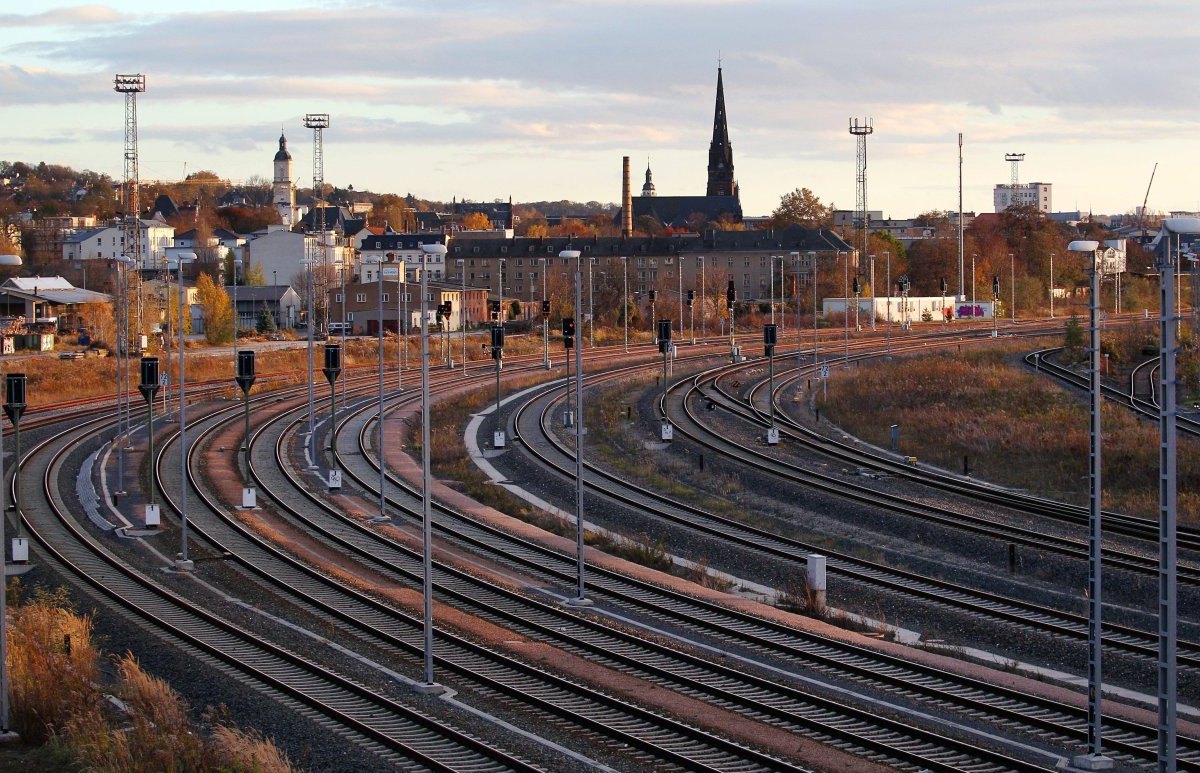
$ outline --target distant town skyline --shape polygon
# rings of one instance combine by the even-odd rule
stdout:
[[[306,2],[206,0],[201,11],[180,3],[124,0],[88,5],[46,0],[30,13],[0,9],[0,83],[5,99],[0,159],[63,164],[122,177],[124,106],[111,84],[115,73],[143,73],[148,85],[138,102],[141,177],[170,180],[203,169],[234,180],[270,177],[280,128],[288,138],[300,187],[312,185],[312,135],[300,123],[305,112],[330,113],[323,158],[326,183],[438,199],[620,201],[621,156],[631,156],[636,193],[648,161],[660,196],[704,194],[718,60],[722,63],[735,171],[746,215],[768,215],[784,193],[803,186],[842,210],[855,206],[855,144],[846,127],[851,118],[871,118],[876,132],[868,140],[868,207],[894,219],[958,207],[958,132],[964,133],[963,208],[991,212],[993,185],[1009,181],[1008,152],[1025,153],[1020,180],[1053,183],[1054,210],[1120,214],[1141,205],[1154,163],[1159,163],[1148,203],[1151,210],[1200,210],[1195,174],[1197,117],[1189,70],[1177,64],[1200,42],[1200,7],[1183,0],[982,3],[940,0],[889,3],[870,0],[840,6],[803,0],[580,0],[576,2],[471,0],[448,7],[418,2]]]

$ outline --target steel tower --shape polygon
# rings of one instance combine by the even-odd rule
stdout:
[[[871,118],[866,118],[860,123],[859,119],[850,119],[849,132],[856,137],[857,148],[856,157],[856,205],[854,226],[856,231],[856,237],[853,243],[859,254],[855,256],[856,272],[858,255],[866,255],[868,251],[869,228],[867,204],[867,136],[873,133]]]

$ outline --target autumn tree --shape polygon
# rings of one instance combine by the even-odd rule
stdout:
[[[216,345],[228,343],[233,340],[233,314],[230,297],[223,287],[217,284],[209,274],[201,273],[196,281],[197,303],[201,309],[205,323],[205,339],[209,344]]]
[[[489,230],[493,227],[490,218],[482,212],[471,212],[463,217],[460,223],[463,230]]]
[[[779,230],[791,225],[798,225],[809,228],[827,228],[832,225],[833,205],[825,206],[809,188],[799,188],[781,196],[780,204],[772,213],[770,221],[772,228]]]
[[[393,194],[382,194],[374,205],[369,219],[369,224],[376,227],[386,226],[397,232],[403,232],[409,229],[410,225],[415,225],[415,216],[412,205],[406,198]]]

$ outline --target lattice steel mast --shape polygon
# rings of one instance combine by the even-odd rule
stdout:
[[[867,137],[874,132],[870,117],[860,123],[859,119],[851,119],[848,132],[856,138],[856,205],[854,226],[856,230],[854,245],[858,251],[855,261],[857,270],[857,257],[868,253],[869,226],[869,216],[867,208]]]

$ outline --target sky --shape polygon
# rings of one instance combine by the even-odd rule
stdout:
[[[1156,167],[1147,205],[1154,211],[1200,210],[1200,115],[1193,64],[1200,45],[1200,4],[1192,0],[1004,0],[823,0],[392,0],[200,0],[116,0],[106,3],[0,1],[0,160],[62,164],[123,177],[124,99],[112,89],[115,73],[143,73],[148,87],[137,99],[140,178],[172,181],[202,169],[234,181],[270,177],[280,129],[287,135],[299,186],[311,186],[313,146],[304,113],[329,113],[323,149],[325,183],[434,199],[620,201],[622,156],[630,156],[636,196],[649,163],[659,195],[701,195],[705,190],[718,62],[723,69],[728,124],[744,212],[768,215],[786,193],[805,186],[842,210],[856,207],[856,139],[847,132],[851,119],[871,120],[874,130],[867,140],[867,205],[892,219],[959,207],[958,134],[963,134],[963,209],[991,212],[993,186],[1011,179],[1005,153],[1024,153],[1019,181],[1053,183],[1053,209],[1119,215],[1140,206]]]

